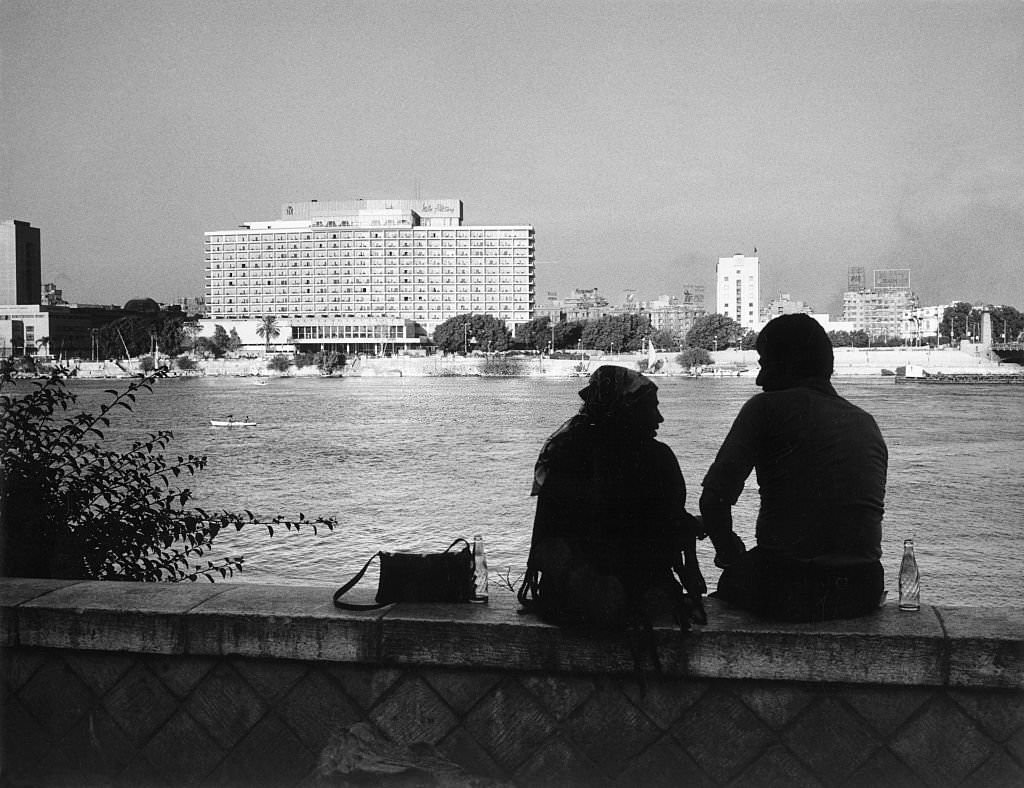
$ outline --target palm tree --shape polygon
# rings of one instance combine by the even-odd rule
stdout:
[[[257,335],[265,339],[265,352],[269,355],[269,348],[271,340],[278,337],[281,333],[277,323],[277,317],[273,315],[265,315],[260,319],[260,323],[256,329]]]

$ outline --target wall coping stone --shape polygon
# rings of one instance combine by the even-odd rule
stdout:
[[[493,594],[488,604],[399,604],[372,611],[345,611],[333,607],[330,588],[220,583],[171,584],[0,578],[0,646],[263,658],[598,674],[633,672],[633,656],[622,636],[598,636],[562,630],[520,613],[512,593]],[[656,627],[661,668],[668,676],[711,678],[1012,689],[1024,689],[1024,606],[996,608],[922,606],[919,613],[901,613],[893,603],[861,619],[804,624],[763,621],[708,599],[709,624],[683,636],[667,622]],[[367,592],[353,601],[371,601]]]

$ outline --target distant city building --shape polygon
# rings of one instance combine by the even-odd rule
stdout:
[[[646,308],[649,314],[652,328],[658,331],[664,331],[681,337],[688,332],[697,318],[706,314],[705,301],[705,287],[700,285],[685,285],[681,296],[664,295],[647,303]]]
[[[527,225],[462,226],[463,202],[453,199],[403,200],[361,200],[287,203],[282,208],[282,220],[245,222],[240,228],[205,232],[206,304],[211,320],[255,320],[265,316],[277,316],[307,348],[339,349],[354,344],[345,340],[368,339],[384,333],[398,346],[419,345],[424,333],[458,314],[482,313],[504,320],[510,329],[531,319],[535,309],[535,266],[534,227]]]
[[[938,344],[940,326],[946,309],[951,305],[938,305],[936,306],[921,306],[906,310],[902,315],[901,322],[900,335],[913,344],[923,344],[933,339]]]
[[[32,355],[49,355],[66,358],[88,358],[92,348],[92,333],[125,313],[118,307],[86,306],[67,304],[54,284],[41,285],[40,230],[23,221],[9,220],[0,222],[0,357]]]
[[[207,315],[207,311],[206,300],[204,296],[182,296],[174,299],[171,303],[171,305],[180,307],[185,314],[191,316],[198,316],[202,317]]]
[[[0,221],[0,305],[39,305],[41,300],[41,267],[40,234],[39,228],[33,228],[30,223],[13,219]]]
[[[63,291],[57,287],[55,283],[46,283],[42,285],[41,299],[40,303],[44,305],[54,306],[59,305],[66,305],[67,302],[63,299]]]
[[[756,330],[760,327],[759,257],[749,257],[738,253],[731,257],[719,258],[716,274],[717,312],[732,319],[746,329]]]
[[[786,314],[813,314],[813,308],[805,302],[792,299],[789,293],[779,293],[776,297],[770,301],[763,309],[761,315],[761,320],[762,324],[767,322],[775,317]]]
[[[903,337],[907,328],[906,315],[919,308],[919,300],[910,289],[910,269],[878,269],[873,272],[873,287],[846,291],[843,296],[843,320],[853,325],[855,330],[863,330],[871,337]],[[855,281],[853,276],[848,276],[848,284]]]
[[[605,315],[622,312],[624,309],[612,307],[607,298],[600,293],[598,288],[575,288],[564,298],[559,298],[557,292],[548,291],[545,303],[536,308],[535,313],[537,317],[546,316],[554,322],[580,322],[599,318]]]
[[[35,351],[35,344],[39,337],[45,337],[46,333],[40,333],[41,273],[40,230],[32,227],[30,223],[13,219],[0,221],[0,357],[19,356]]]

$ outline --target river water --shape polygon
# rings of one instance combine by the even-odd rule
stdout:
[[[256,386],[251,379],[206,377],[159,380],[152,394],[141,393],[135,412],[120,411],[114,434],[121,438],[169,428],[176,436],[167,453],[208,455],[208,468],[187,482],[203,508],[249,509],[260,515],[331,515],[340,521],[334,532],[267,535],[262,529],[220,535],[219,551],[246,556],[245,570],[234,581],[336,586],[353,574],[377,550],[442,550],[455,537],[481,533],[486,539],[493,585],[521,576],[528,551],[534,504],[529,494],[533,463],[545,437],[578,409],[581,379],[529,378],[281,378]],[[914,537],[922,578],[922,602],[952,605],[1024,605],[1024,575],[1018,562],[1024,553],[1024,492],[1021,481],[1021,448],[1024,443],[1024,387],[899,385],[880,377],[835,379],[840,394],[874,414],[889,446],[890,458],[883,548],[887,587],[893,600],[903,538]],[[741,403],[758,391],[752,378],[668,378],[657,378],[664,421],[658,436],[675,450],[690,490],[689,509],[696,513],[699,484]],[[752,546],[758,492],[752,475],[734,513],[737,531]],[[83,409],[109,399],[102,390],[121,387],[111,381],[73,381]],[[260,422],[246,429],[213,428],[208,421],[231,415]],[[712,589],[717,576],[710,542],[700,544],[700,560]]]

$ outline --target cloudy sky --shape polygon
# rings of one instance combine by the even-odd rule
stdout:
[[[0,217],[26,220],[42,229],[43,281],[55,281],[72,301],[118,303],[142,295],[164,300],[203,292],[202,232],[275,217],[289,199],[460,197],[468,224],[532,224],[536,227],[539,293],[597,286],[616,302],[628,288],[644,299],[703,283],[712,302],[716,258],[759,249],[765,298],[784,291],[822,311],[837,309],[848,266],[911,268],[911,284],[926,303],[968,300],[1024,306],[1024,7],[1019,0],[963,2],[765,2],[455,1],[439,0],[360,2],[172,0],[3,0],[0,4]]]

